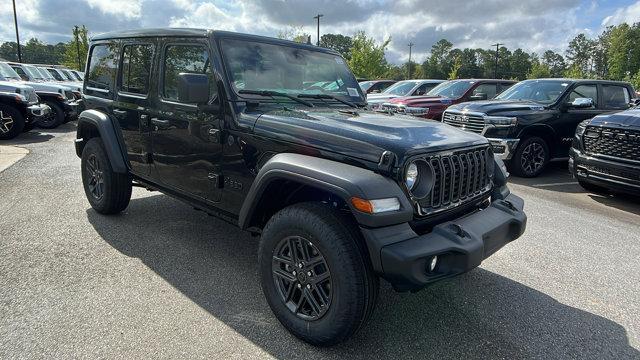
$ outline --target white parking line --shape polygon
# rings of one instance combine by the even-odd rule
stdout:
[[[577,182],[561,182],[559,183],[540,184],[536,184],[532,186],[537,187],[546,187],[559,186],[572,185],[576,185],[579,183]]]

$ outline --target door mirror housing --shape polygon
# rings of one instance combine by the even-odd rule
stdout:
[[[589,98],[576,98],[570,103],[569,104],[570,107],[579,109],[582,108],[590,108],[594,106],[594,104],[593,99]]]
[[[471,98],[468,98],[472,101],[487,100],[488,97],[486,93],[476,93],[469,97]]]
[[[208,76],[204,74],[186,73],[179,73],[177,81],[178,98],[179,102],[201,105],[207,104],[209,100],[209,90],[210,88]]]

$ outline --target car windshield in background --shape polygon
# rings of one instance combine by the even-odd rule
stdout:
[[[43,78],[44,78],[48,80],[55,80],[51,74],[45,69],[40,67],[37,67],[38,72],[39,71]]]
[[[36,67],[29,65],[22,65],[22,68],[28,73],[31,78],[38,80],[44,80],[44,78],[41,73],[40,73]]]
[[[1,63],[0,61],[0,78],[2,78],[2,80],[12,80],[10,79],[17,80],[21,80],[20,76],[15,71],[12,67],[5,63]]]
[[[566,81],[560,80],[526,80],[514,85],[501,94],[496,97],[496,99],[505,100],[528,100],[546,104],[551,104],[557,100],[570,84]]]
[[[413,81],[401,81],[396,83],[383,91],[382,93],[385,94],[403,96],[409,95],[411,91],[419,82]]]
[[[364,81],[359,83],[360,86],[363,91],[367,91],[370,87],[374,85],[375,82],[373,81]]]
[[[439,96],[456,99],[461,97],[475,82],[473,81],[457,80],[449,81],[442,83],[435,87],[426,94],[428,95],[435,96]]]
[[[317,51],[313,51],[291,46],[277,45],[258,42],[248,42],[244,40],[222,39],[221,46],[223,57],[234,91],[274,91],[290,95],[309,94],[328,94],[339,97],[352,102],[360,103],[364,102],[359,85],[342,58],[338,56]]]

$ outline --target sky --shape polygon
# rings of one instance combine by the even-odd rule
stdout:
[[[361,29],[380,42],[390,37],[391,43],[385,55],[390,62],[400,63],[408,59],[408,42],[414,42],[412,60],[422,62],[428,54],[432,44],[445,37],[457,47],[489,48],[498,41],[511,49],[521,48],[529,52],[542,52],[547,49],[563,52],[571,39],[581,32],[595,38],[607,25],[640,22],[640,1],[622,0],[436,0],[251,0],[16,0],[21,43],[33,37],[49,43],[70,41],[72,25],[86,25],[91,35],[114,30],[150,27],[200,27],[272,36],[293,27],[300,28],[311,35],[314,43],[316,38],[316,23],[313,17],[321,12],[321,33],[337,33],[350,36]],[[0,0],[0,42],[15,40],[11,0]]]

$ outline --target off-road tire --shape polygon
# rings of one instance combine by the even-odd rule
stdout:
[[[100,138],[91,138],[84,147],[81,160],[81,171],[83,184],[86,196],[90,204],[98,213],[105,214],[116,214],[125,209],[128,205],[131,197],[132,189],[132,183],[128,174],[116,173],[113,171],[102,141]],[[101,190],[97,191],[95,186],[100,183]]]
[[[379,278],[373,273],[361,235],[352,220],[346,215],[324,203],[309,202],[291,205],[276,213],[268,222],[263,231],[259,249],[259,271],[263,291],[269,305],[277,318],[287,330],[302,340],[317,346],[327,346],[339,343],[349,338],[360,329],[373,312],[377,299],[379,284]],[[279,264],[274,258],[281,242],[292,237],[299,237],[323,256],[330,273],[330,293],[328,305],[321,316],[315,319],[304,319],[286,305],[274,274],[274,264]],[[313,268],[311,274],[318,268]]]
[[[13,107],[2,104],[0,104],[0,140],[5,140],[12,139],[16,137],[22,133],[25,125],[25,121],[23,116],[18,110]]]
[[[38,118],[37,125],[38,127],[46,129],[53,129],[59,126],[64,123],[65,119],[65,114],[63,109],[61,105],[54,101],[46,100],[44,103],[48,105],[51,109],[51,113]]]
[[[544,139],[533,136],[525,139],[519,143],[517,149],[509,163],[509,171],[515,175],[520,177],[529,178],[536,177],[542,173],[546,168],[550,159],[550,150],[548,145]],[[528,164],[532,161],[534,164],[530,165]]]

